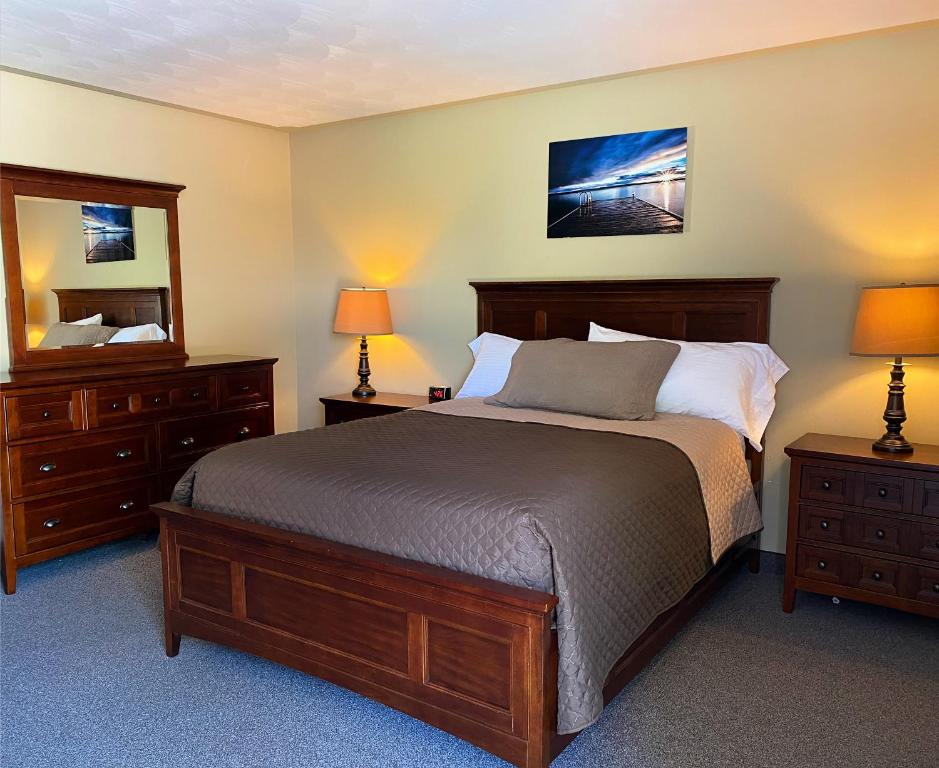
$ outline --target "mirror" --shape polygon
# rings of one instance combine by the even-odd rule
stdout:
[[[24,294],[27,343],[28,349],[172,340],[172,325],[167,313],[170,278],[166,213],[165,209],[19,195],[15,196],[20,262]],[[129,288],[141,293],[130,302]]]
[[[12,371],[76,365],[146,361],[152,359],[185,358],[180,278],[177,200],[183,186],[0,164],[0,204]]]

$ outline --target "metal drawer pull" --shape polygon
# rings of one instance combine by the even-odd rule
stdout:
[[[132,451],[129,449],[120,449],[115,454],[118,459],[124,459],[128,458],[132,456]]]
[[[877,539],[884,539],[885,537],[885,531],[882,529],[877,529],[875,533]]]
[[[939,583],[935,583],[934,585],[933,583],[933,590],[935,593],[939,593]]]
[[[162,400],[163,399],[159,396],[155,396],[152,402],[155,404],[159,404]]]
[[[820,528],[823,530],[827,530],[830,528],[830,524],[827,520],[823,520],[820,524]]]
[[[199,399],[201,396],[201,392],[197,391],[193,391],[192,393],[191,391],[191,398],[195,400],[195,399]]]
[[[882,573],[879,571],[875,571],[871,573],[873,580],[878,581],[882,580]]]
[[[61,523],[61,519],[57,518],[51,518],[43,521],[43,527],[49,529],[53,528],[57,526]]]
[[[880,498],[886,498],[888,491],[886,488],[880,487],[882,488],[879,488],[877,493]]]
[[[243,392],[248,392],[250,389],[250,385],[246,384],[240,387],[240,391]]]
[[[824,560],[819,560],[817,564],[818,569],[823,570],[827,569],[827,562]]]
[[[118,402],[113,402],[111,408],[112,406],[112,410],[118,410],[120,407],[120,403]]]
[[[51,412],[45,409],[42,413],[42,418],[47,419],[51,417]]]
[[[250,434],[251,430],[248,426],[244,426],[239,429],[237,433],[239,437],[246,437]]]
[[[53,462],[43,463],[39,468],[41,472],[48,473],[54,471],[56,468],[56,464]]]
[[[194,437],[186,437],[180,440],[180,445],[185,447],[189,447],[194,445],[196,441]]]
[[[822,485],[823,490],[830,490],[832,486],[831,487],[831,482],[827,480],[824,480],[821,485]]]
[[[133,500],[127,500],[119,504],[119,509],[124,511],[129,510],[134,507],[135,504]]]

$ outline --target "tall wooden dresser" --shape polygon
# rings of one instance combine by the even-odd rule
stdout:
[[[171,361],[0,374],[0,474],[2,481],[4,587],[8,595],[16,590],[16,569],[156,527],[157,522],[148,505],[169,498],[175,483],[197,458],[225,444],[273,433],[273,358],[222,356]]]

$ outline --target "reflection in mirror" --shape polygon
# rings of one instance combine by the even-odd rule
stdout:
[[[169,295],[170,277],[166,210],[39,197],[16,196],[16,208],[21,267],[25,300],[27,340],[29,349],[173,340]]]

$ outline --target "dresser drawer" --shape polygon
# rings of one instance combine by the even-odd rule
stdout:
[[[900,594],[901,571],[902,565],[894,561],[863,556],[859,556],[853,579],[848,573],[849,584],[858,588],[881,594],[896,595]]]
[[[68,489],[74,486],[112,479],[129,478],[149,473],[157,469],[156,438],[154,427],[145,427],[78,436],[73,439],[42,442],[10,447],[11,490],[13,498]]]
[[[855,473],[848,470],[830,468],[809,465],[802,468],[800,488],[801,497],[805,499],[843,504],[851,504],[853,500]]]
[[[229,408],[263,404],[270,402],[269,383],[269,370],[265,368],[238,370],[220,375],[219,380],[219,408]]]
[[[270,434],[270,408],[265,406],[243,410],[211,414],[165,422],[160,425],[161,453],[164,467],[190,463],[209,451],[227,444]]]
[[[178,380],[157,381],[89,389],[89,420],[92,427],[114,426],[162,418],[169,418],[189,413],[207,412],[214,409],[216,397],[216,378],[213,376]]]
[[[82,393],[80,389],[66,389],[64,390],[9,397],[5,399],[5,415],[8,439],[12,441],[25,438],[65,434],[83,430]]]
[[[49,497],[39,500],[22,502],[14,505],[16,548],[18,554],[26,554],[105,534],[113,531],[135,526],[150,527],[155,520],[148,507],[155,499],[156,481],[144,479],[101,486],[86,490]]]
[[[912,501],[914,485],[913,479],[893,477],[886,475],[864,473],[857,477],[858,492],[857,505],[868,508],[896,512],[908,512],[912,507]]]
[[[912,566],[908,578],[908,588],[907,597],[936,605],[939,605],[939,569],[917,566]]]
[[[939,518],[939,481],[924,481],[920,488],[920,499],[915,511],[922,514]]]
[[[910,523],[909,545],[906,554],[920,558],[939,561],[939,524],[925,523]]]
[[[815,580],[841,584],[849,583],[854,580],[856,571],[856,556],[847,553],[808,546],[800,545],[797,552],[796,574],[801,577]]]

